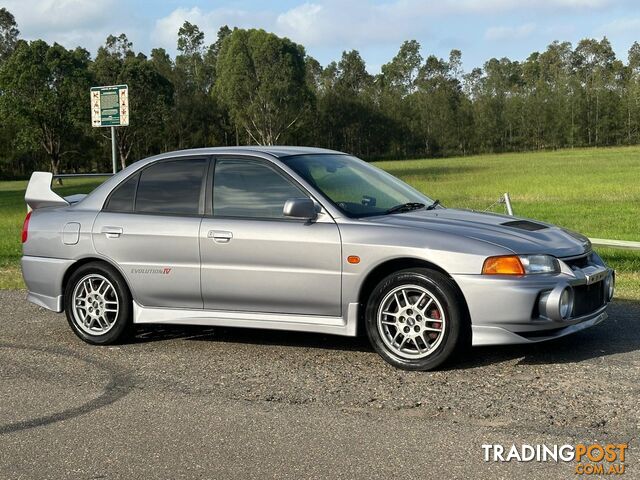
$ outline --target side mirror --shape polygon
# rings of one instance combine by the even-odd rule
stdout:
[[[293,198],[286,201],[283,208],[283,215],[287,217],[291,217],[304,219],[308,219],[308,220],[316,218],[317,214],[316,207],[314,201],[308,198]]]

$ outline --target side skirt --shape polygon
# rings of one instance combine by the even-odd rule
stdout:
[[[297,331],[331,334],[345,336],[355,336],[357,332],[358,314],[358,303],[352,303],[348,305],[346,318],[308,315],[296,315],[276,313],[240,312],[230,311],[218,311],[195,309],[180,309],[145,307],[133,301],[133,316],[135,324],[173,324],[236,327]]]

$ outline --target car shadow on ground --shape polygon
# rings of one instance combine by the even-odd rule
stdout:
[[[167,325],[158,326],[150,325],[137,328],[136,334],[131,343],[140,343],[180,339],[199,341],[209,341],[242,344],[269,345],[285,346],[301,348],[314,348],[334,350],[373,352],[366,337],[367,336],[347,337],[300,332],[271,330],[248,328],[218,327],[177,326]]]
[[[597,326],[554,340],[531,344],[484,347],[474,348],[464,354],[462,358],[450,364],[449,369],[466,369],[480,367],[495,363],[518,359],[518,364],[527,365],[537,365],[561,363],[578,363],[587,360],[636,351],[640,350],[640,302],[632,301],[616,300],[608,309],[609,318]]]
[[[577,333],[551,341],[531,344],[483,347],[468,349],[443,368],[447,370],[471,369],[520,358],[518,364],[534,364],[575,363],[601,357],[640,350],[640,301],[616,301],[609,307],[609,318],[601,324]],[[220,327],[170,326],[170,325],[150,326],[139,326],[131,343],[144,343],[179,339],[199,341],[286,346],[296,348],[310,348],[365,352],[374,352],[366,336],[348,337],[298,332]]]

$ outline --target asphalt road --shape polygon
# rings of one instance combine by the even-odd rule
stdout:
[[[573,463],[484,463],[481,444],[569,444],[598,442],[629,443],[624,478],[640,478],[640,400],[640,304],[617,302],[611,307],[609,320],[600,326],[556,341],[540,345],[475,349],[445,369],[429,373],[403,372],[386,365],[371,349],[365,339],[239,329],[166,327],[141,329],[132,343],[115,347],[92,347],[81,342],[70,330],[64,317],[26,303],[23,292],[0,292],[0,478],[79,478],[83,479],[182,478],[430,478],[576,478]]]

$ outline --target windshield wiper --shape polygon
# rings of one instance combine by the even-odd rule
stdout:
[[[420,209],[425,207],[425,204],[417,202],[408,202],[410,203],[401,204],[393,207],[385,211],[386,214],[398,213],[407,212],[414,210]]]
[[[436,208],[436,207],[440,205],[440,203],[439,199],[436,199],[433,203],[426,207],[426,210],[432,210]]]

